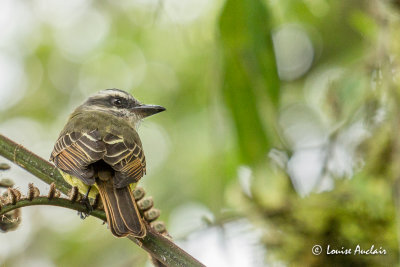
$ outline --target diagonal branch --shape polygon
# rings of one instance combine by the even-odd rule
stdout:
[[[4,136],[0,134],[0,155],[15,163],[26,170],[39,178],[49,184],[54,183],[57,189],[63,193],[67,195],[71,187],[69,184],[65,182],[58,170],[55,166],[16,143]],[[205,266],[181,249],[168,239],[157,233],[150,227],[147,226],[147,234],[143,239],[139,239],[129,236],[127,237],[133,241],[161,262],[169,266]],[[57,203],[53,201],[53,205],[63,206],[79,210],[84,207],[79,203],[73,203],[73,207],[68,199],[64,199],[70,203],[68,204],[62,199],[58,199]],[[92,215],[103,220],[106,218],[104,212],[96,211],[96,213]],[[16,203],[22,203],[19,205],[34,205],[33,200],[28,203],[22,200]],[[37,202],[44,201],[42,198],[37,198]]]

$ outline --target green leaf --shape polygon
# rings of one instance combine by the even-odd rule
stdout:
[[[219,20],[220,37],[223,59],[223,84],[222,88],[225,101],[232,115],[238,138],[238,142],[243,160],[248,163],[256,162],[263,158],[271,147],[271,140],[274,133],[274,116],[260,114],[261,108],[265,111],[268,104],[268,110],[274,113],[279,103],[279,78],[277,72],[271,34],[270,17],[266,8],[263,3],[257,0],[240,1],[228,0],[225,5]]]

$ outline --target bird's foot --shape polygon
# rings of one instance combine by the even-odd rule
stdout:
[[[93,208],[91,204],[88,196],[91,188],[91,185],[88,189],[88,190],[84,196],[81,200],[80,203],[86,206],[86,211],[79,211],[78,214],[79,215],[81,219],[85,219],[90,215],[93,210]]]

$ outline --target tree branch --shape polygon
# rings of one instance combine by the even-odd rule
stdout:
[[[8,204],[1,206],[0,216],[5,214],[13,210],[20,208],[29,206],[42,205],[48,205],[62,207],[82,212],[86,212],[87,207],[79,202],[72,202],[71,200],[64,198],[56,198],[50,199],[45,196],[40,196],[34,198],[30,200],[26,198],[16,201],[15,204],[8,203]],[[106,221],[106,217],[104,212],[100,210],[93,210],[90,215],[100,219]]]
[[[67,195],[71,187],[62,177],[58,170],[55,166],[4,136],[0,134],[0,155],[15,163],[48,184],[54,183],[58,190]],[[167,266],[205,266],[181,249],[168,239],[157,233],[150,227],[146,225],[147,229],[147,233],[143,240],[129,236],[127,237],[149,253],[155,258]],[[50,200],[45,197],[39,197],[31,200],[23,199],[10,206],[6,205],[2,208],[1,213],[8,208],[10,209],[18,203],[19,207],[14,207],[13,209],[26,206],[46,204],[70,208],[80,211],[86,211],[86,207],[78,202],[73,203],[67,199],[59,198]],[[104,212],[96,210],[90,214],[100,219],[107,220]]]

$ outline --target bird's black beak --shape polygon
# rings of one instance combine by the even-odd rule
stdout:
[[[159,113],[166,110],[164,107],[156,105],[149,105],[141,104],[143,105],[136,106],[132,108],[133,111],[138,114],[143,118]]]

